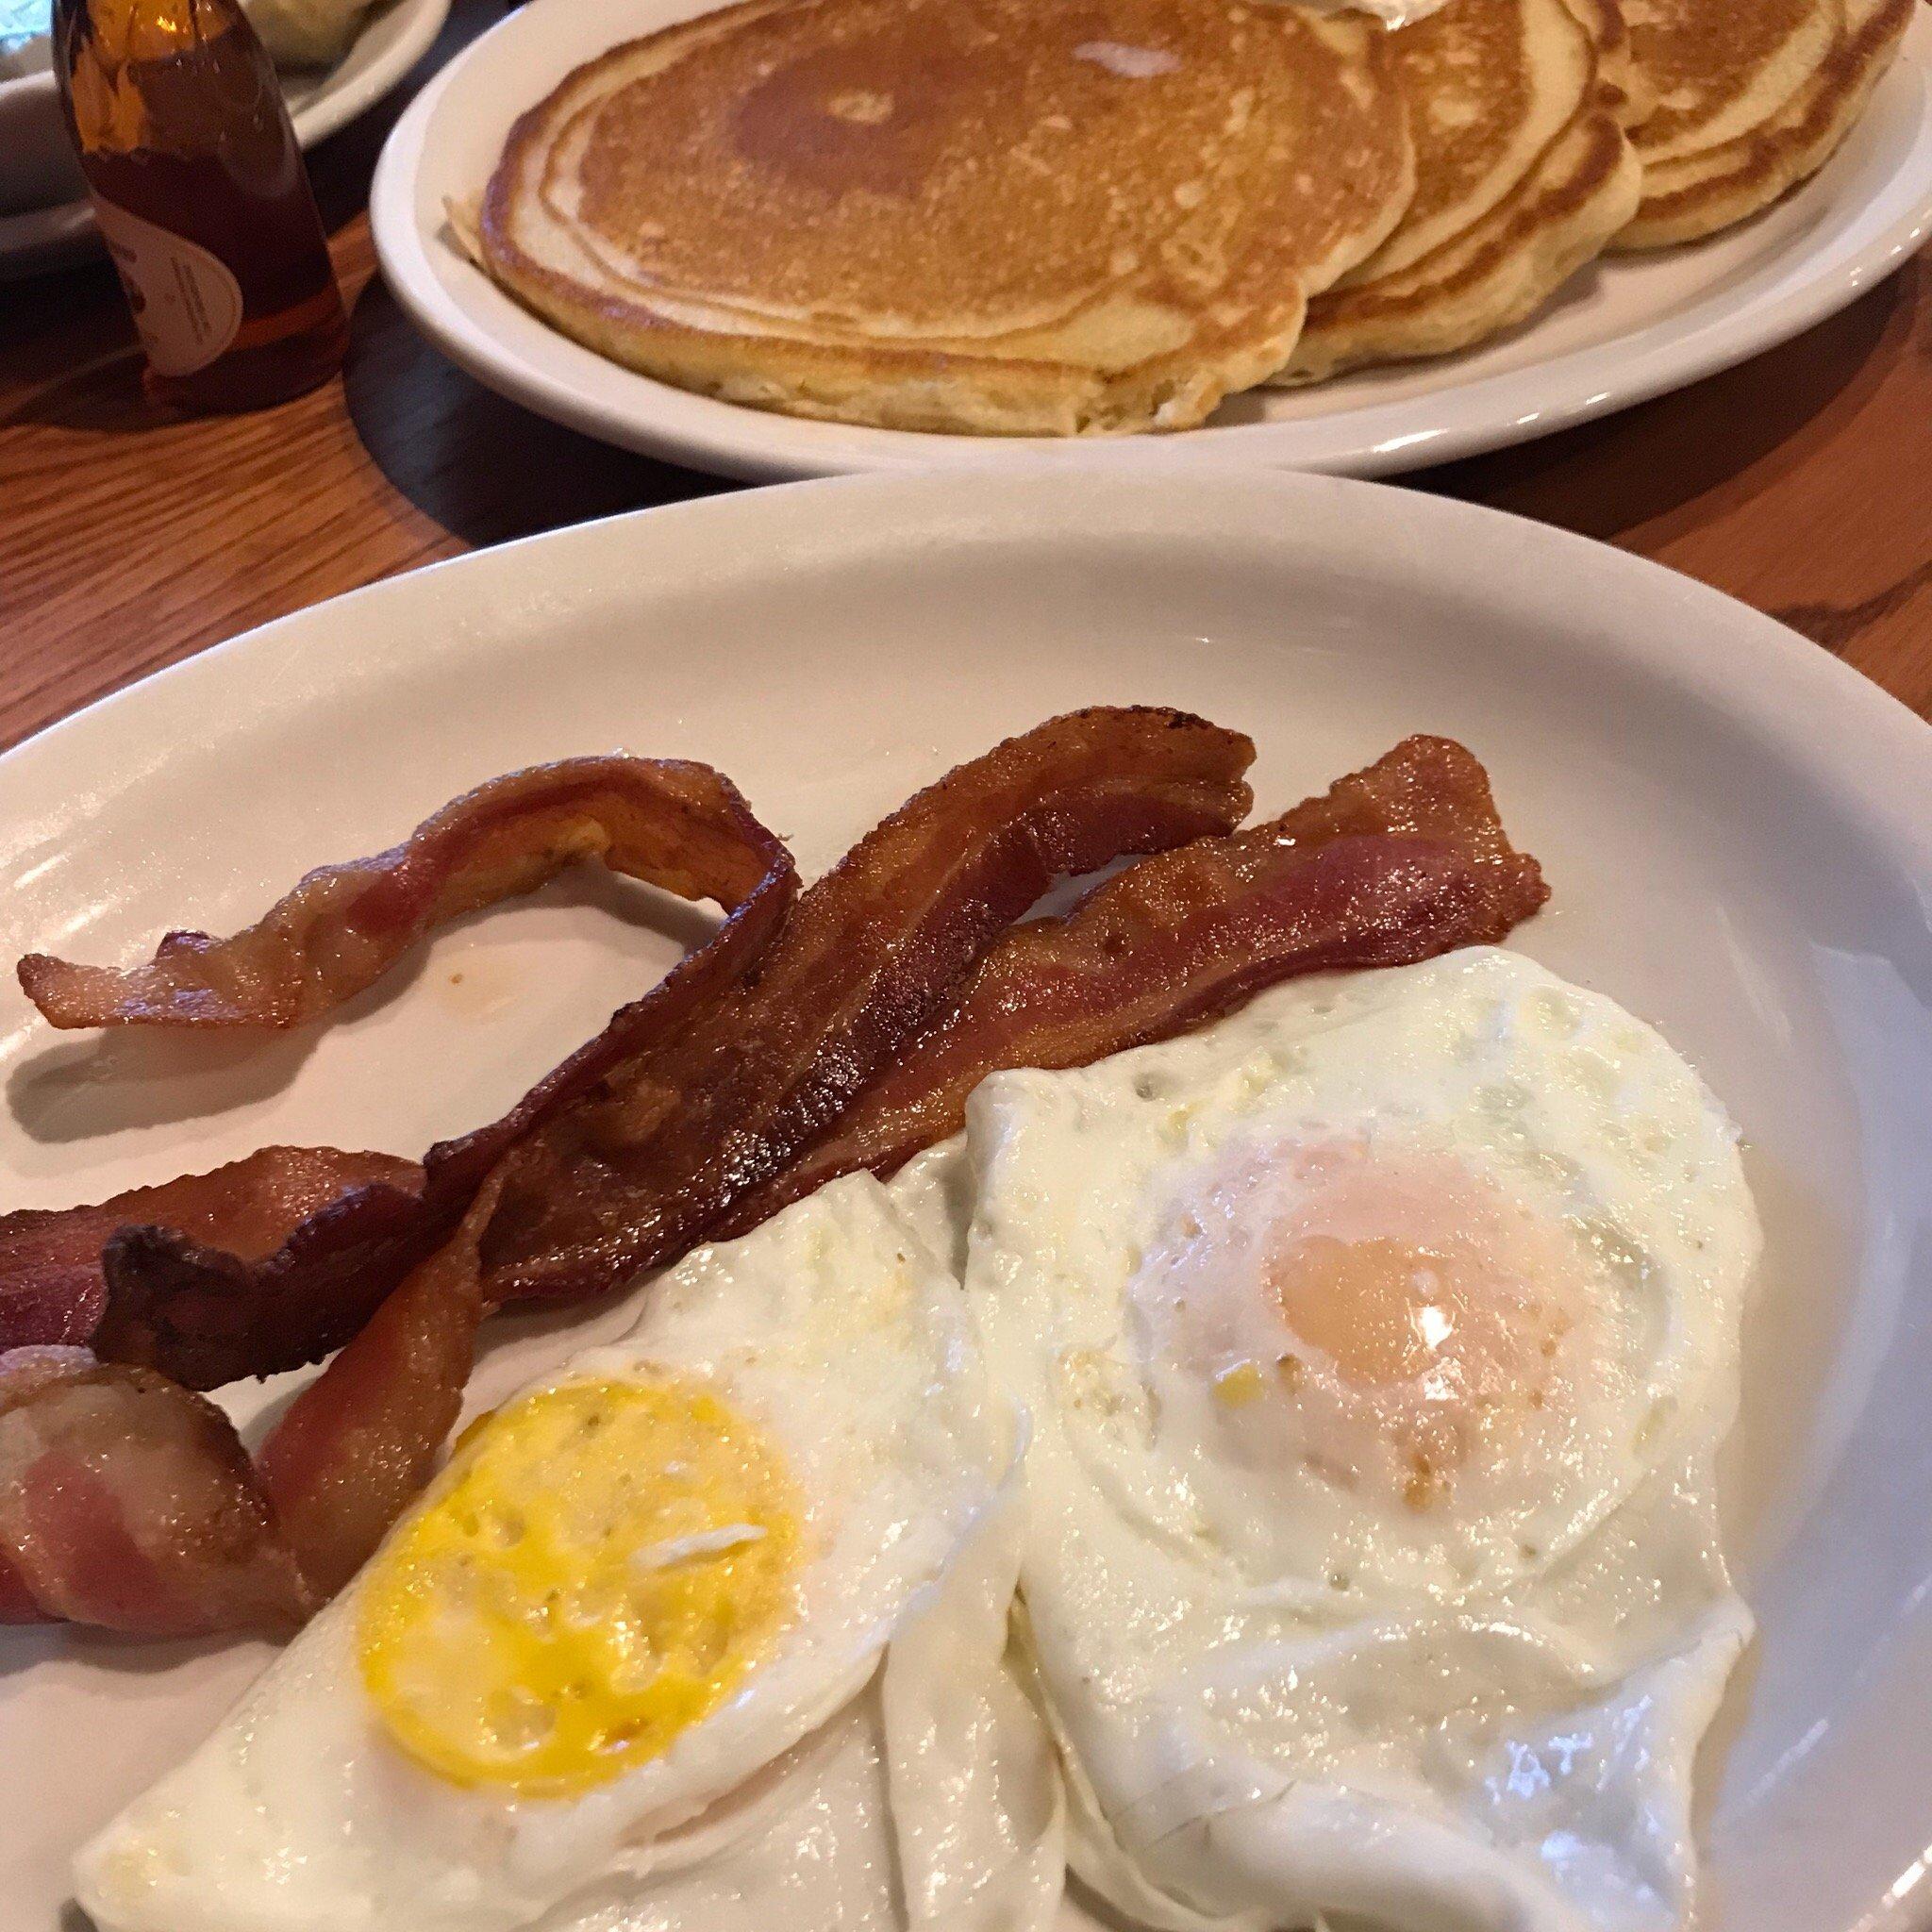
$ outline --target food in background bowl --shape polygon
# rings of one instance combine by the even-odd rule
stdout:
[[[243,8],[279,67],[326,67],[342,58],[376,0],[242,0]]]

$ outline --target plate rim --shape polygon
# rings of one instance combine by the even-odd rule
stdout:
[[[797,419],[697,395],[625,371],[668,394],[653,410],[612,405],[530,363],[469,316],[443,287],[414,208],[427,126],[443,98],[497,35],[569,0],[534,0],[467,45],[426,84],[386,140],[371,187],[369,219],[383,279],[412,322],[441,352],[488,388],[536,412],[609,444],[756,483],[928,467],[966,468],[1057,459],[1057,452],[1107,450],[1124,467],[1150,445],[1193,440],[1200,454],[1224,463],[1374,477],[1456,459],[1567,429],[1720,373],[1814,326],[1900,267],[1932,234],[1932,13],[1916,8],[1900,57],[1879,84],[1887,94],[1916,88],[1915,133],[1887,183],[1905,197],[1897,213],[1863,245],[1849,246],[1844,233],[1821,251],[1806,280],[1775,301],[1744,302],[1713,289],[1674,319],[1670,337],[1629,355],[1623,337],[1415,398],[1374,404],[1350,415],[1373,426],[1321,446],[1296,451],[1327,418],[1214,426],[1211,435],[1055,440],[930,435]],[[1627,358],[1607,382],[1601,373],[1561,393],[1565,373],[1581,377],[1577,365],[1622,354]],[[1456,420],[1429,426],[1416,419],[1446,408]]]
[[[269,620],[93,699],[0,753],[0,801],[25,766],[81,752],[85,738],[130,717],[157,692],[186,695],[194,683],[231,676],[250,657],[286,653],[311,665],[343,666],[341,655],[311,652],[306,641],[375,602],[435,599],[447,635],[461,631],[442,592],[454,574],[481,592],[524,581],[533,560],[625,545],[640,532],[675,545],[679,526],[765,522],[807,548],[866,552],[933,536],[970,518],[985,537],[1057,543],[1118,540],[1137,510],[1167,535],[1217,533],[1224,520],[1175,516],[1175,491],[1224,496],[1229,512],[1274,494],[1287,509],[1272,541],[1311,553],[1374,539],[1372,562],[1407,591],[1494,600],[1531,620],[1557,595],[1543,584],[1560,580],[1565,604],[1589,608],[1591,580],[1608,581],[1674,624],[1624,621],[1596,632],[1591,648],[1775,734],[1788,751],[1860,799],[1916,861],[1932,900],[1932,722],[1830,651],[1740,599],[1660,562],[1516,512],[1376,480],[1289,470],[1256,472],[1181,457],[1129,468],[1098,462],[845,475],[654,505],[539,532],[396,573]],[[1498,549],[1520,566],[1541,550],[1557,553],[1566,568],[1496,570]],[[1835,715],[1828,746],[1815,728],[1821,704]],[[741,542],[742,556],[773,555],[771,544]],[[868,514],[865,497],[878,497],[892,513]],[[582,571],[562,571],[566,585],[581,585]]]

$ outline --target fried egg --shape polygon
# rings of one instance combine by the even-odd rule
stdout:
[[[1061,1738],[1074,1808],[1074,1867],[1131,1919],[1157,1925],[1297,1926],[1338,1912],[1395,1928],[1655,1928],[1678,1923],[1690,1887],[1690,1760],[1750,1624],[1726,1577],[1712,1510],[1711,1457],[1736,1409],[1739,1315],[1759,1239],[1731,1126],[1698,1077],[1653,1029],[1514,954],[1477,948],[1424,965],[1281,987],[1208,1032],[1071,1072],[996,1074],[970,1106],[968,1289],[994,1374],[1036,1417],[1022,1591],[1042,1696]]]
[[[491,1932],[493,1927],[652,1927],[689,1907],[704,1924],[763,1932],[783,1907],[788,1925],[920,1923],[999,1907],[1002,1924],[1028,1928],[1050,1921],[1062,1879],[1058,1791],[1045,1734],[1001,1664],[1019,1550],[1020,1420],[987,1383],[958,1286],[885,1189],[860,1175],[825,1189],[740,1241],[698,1252],[658,1284],[635,1330],[528,1388],[461,1438],[446,1470],[343,1593],[299,1637],[204,1747],[89,1844],[76,1862],[77,1896],[105,1932]],[[778,1852],[792,1830],[818,1835],[809,1886]]]

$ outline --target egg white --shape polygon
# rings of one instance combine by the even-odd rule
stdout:
[[[1712,1505],[1711,1458],[1736,1410],[1738,1320],[1759,1236],[1728,1123],[1695,1075],[1651,1028],[1516,956],[1482,948],[1419,967],[1290,985],[1206,1033],[1069,1073],[994,1075],[971,1106],[967,1284],[994,1376],[1035,1414],[1023,1594],[1033,1658],[1068,1767],[1074,1871],[1130,1918],[1155,1925],[1265,1928],[1348,1913],[1415,1932],[1651,1932],[1682,1920],[1695,1866],[1688,1813],[1690,1758],[1751,1624],[1724,1567]],[[1254,1150],[1339,1144],[1466,1163],[1578,1234],[1580,1373],[1568,1433],[1524,1436],[1522,1468],[1500,1473],[1506,1495],[1448,1493],[1428,1510],[1246,1453],[1244,1408],[1222,1415],[1202,1360],[1176,1360],[1174,1339],[1215,1312],[1214,1265],[1243,1266],[1238,1244],[1166,1256],[1150,1302],[1145,1270],[1180,1202]],[[1257,1402],[1293,1430],[1309,1417],[1272,1384]],[[1566,1444],[1562,1469],[1536,1463],[1545,1441]]]
[[[659,1836],[617,1872],[542,1919],[543,1932],[841,1932],[841,1928],[945,1926],[947,1932],[1045,1932],[1056,1917],[1065,1872],[1062,1783],[1053,1744],[1026,1689],[1024,1661],[1003,1655],[1024,1529],[1018,1488],[1008,1488],[943,1577],[909,1611],[887,1647],[880,1672],[840,1713],[686,1826]]]
[[[488,1932],[528,1924],[554,1909],[633,1905],[679,1829],[707,1819],[712,1874],[723,1844],[764,1814],[726,1801],[759,1779],[791,1803],[828,1752],[848,1782],[870,1774],[815,1734],[867,1695],[878,1721],[845,1718],[843,1749],[883,1764],[892,1810],[864,1826],[936,1896],[1011,1880],[1035,1916],[1058,1892],[1057,1817],[1027,1786],[1026,1753],[1042,1748],[1001,1684],[999,1660],[1018,1554],[1018,1420],[986,1382],[955,1276],[934,1257],[883,1187],[860,1175],[824,1190],[739,1241],[699,1251],[660,1281],[629,1337],[578,1357],[539,1386],[667,1372],[709,1387],[780,1448],[800,1499],[802,1560],[793,1618],[731,1696],[676,1736],[662,1754],[575,1796],[540,1797],[444,1780],[399,1749],[363,1689],[357,1659],[359,1579],[307,1628],[199,1751],[98,1835],[76,1860],[76,1895],[106,1932]],[[960,1762],[948,1763],[941,1715],[964,1715]],[[934,1823],[958,1804],[972,1812],[961,1833]]]

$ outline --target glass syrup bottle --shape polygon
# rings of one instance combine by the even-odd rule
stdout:
[[[104,238],[119,270],[147,355],[149,393],[181,408],[219,411],[260,408],[313,388],[339,369],[347,344],[347,322],[310,185],[271,59],[236,0],[54,0],[55,54],[63,100]]]

